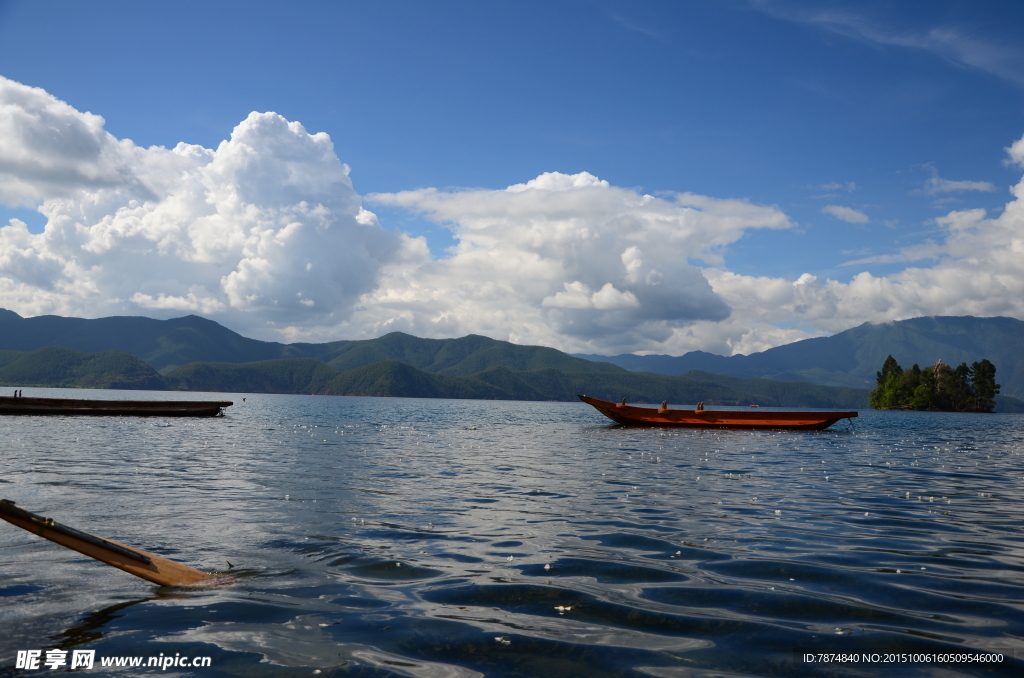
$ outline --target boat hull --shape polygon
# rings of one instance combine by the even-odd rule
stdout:
[[[0,400],[0,415],[117,416],[203,417],[216,416],[226,407],[233,405],[233,401],[155,401],[69,399],[2,396]]]
[[[579,395],[580,399],[614,421],[623,425],[642,426],[729,429],[804,430],[822,430],[842,419],[858,417],[857,411],[771,411],[756,409],[748,411],[726,410],[678,410],[631,406]]]

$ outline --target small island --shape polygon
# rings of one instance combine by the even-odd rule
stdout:
[[[995,383],[996,367],[986,358],[969,366],[965,362],[954,368],[938,360],[934,365],[921,369],[916,363],[908,370],[903,369],[890,354],[883,364],[882,370],[876,373],[876,388],[870,392],[870,405],[875,409],[918,410],[966,412],[992,412],[995,406],[995,396],[999,393],[1000,385]]]

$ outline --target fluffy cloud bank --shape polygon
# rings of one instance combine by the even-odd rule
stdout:
[[[656,197],[616,187],[585,172],[574,175],[548,173],[502,190],[441,191],[430,189],[366,196],[373,203],[404,207],[450,227],[458,242],[450,257],[432,261],[426,253],[385,269],[381,285],[353,320],[376,334],[393,328],[428,335],[474,332],[503,337],[522,343],[541,343],[574,349],[623,350],[657,346],[694,321],[720,322],[730,316],[730,309],[691,260],[722,263],[720,250],[752,228],[789,228],[792,222],[777,208],[687,194]]]
[[[955,211],[935,221],[944,232],[941,240],[908,247],[898,254],[872,258],[889,263],[931,261],[929,266],[911,266],[889,277],[860,272],[848,282],[821,280],[807,272],[793,279],[745,276],[726,269],[720,251],[751,228],[787,228],[792,222],[778,209],[684,194],[658,198],[611,186],[583,172],[578,175],[547,174],[504,190],[439,191],[432,189],[366,196],[369,201],[405,207],[451,229],[459,243],[448,259],[434,261],[426,254],[385,269],[381,286],[354,317],[362,327],[377,333],[390,327],[435,336],[473,331],[523,342],[545,343],[569,350],[610,353],[622,350],[680,354],[697,348],[725,354],[754,352],[796,340],[838,332],[865,322],[882,322],[928,315],[1024,316],[1024,179],[1012,189],[1014,198],[997,217],[980,209]],[[856,224],[868,217],[848,207],[822,210]],[[1024,164],[1023,140],[1008,149],[1012,162]]]
[[[430,189],[372,196],[376,203],[401,206],[449,224],[460,242],[449,258],[431,259],[424,240],[388,233],[362,205],[327,135],[310,133],[274,113],[250,114],[216,150],[182,143],[174,148],[142,148],[106,133],[102,117],[76,110],[42,90],[0,78],[0,202],[37,207],[49,219],[42,234],[33,234],[17,219],[0,229],[0,305],[27,315],[54,313],[93,316],[137,313],[164,317],[194,311],[251,335],[281,339],[374,336],[396,328],[434,337],[476,332],[518,341],[594,350],[627,350],[657,345],[694,321],[720,322],[731,310],[692,262],[722,263],[721,250],[752,228],[789,228],[792,222],[777,208],[687,194],[656,197],[617,187],[588,174],[549,173],[507,189],[445,192]]]
[[[78,111],[45,92],[0,77],[0,201],[10,205],[35,205],[49,219],[42,234],[33,234],[18,220],[0,229],[0,305],[26,315],[53,313],[93,316],[132,313],[165,316],[193,312],[225,320],[239,329],[266,334],[265,330],[334,325],[346,318],[361,296],[375,288],[380,267],[393,259],[402,245],[399,238],[381,228],[372,214],[364,211],[327,134],[308,134],[301,125],[271,113],[249,115],[216,150],[181,143],[171,150],[161,147],[142,148],[106,133],[101,117]]]
[[[654,195],[612,185],[588,173],[549,173],[503,189],[438,190],[431,188],[365,196],[367,204],[409,210],[450,229],[457,243],[443,258],[432,257],[424,239],[388,232],[364,206],[326,134],[314,134],[274,113],[252,113],[215,150],[193,145],[143,148],[107,134],[101,117],[78,111],[43,91],[0,78],[0,203],[38,208],[48,219],[44,232],[34,235],[17,219],[0,228],[0,305],[28,316],[46,313],[86,316],[137,314],[165,317],[199,312],[250,336],[279,340],[359,338],[400,330],[423,336],[444,337],[471,333],[570,350],[603,353],[642,351],[678,354],[690,350],[744,353],[861,324],[935,314],[1024,315],[1024,180],[1013,189],[1014,198],[997,217],[976,209],[953,212],[938,220],[945,236],[885,258],[887,262],[928,262],[882,278],[863,271],[845,283],[804,274],[792,279],[744,276],[727,269],[726,249],[753,229],[788,229],[795,225],[779,208],[685,193]],[[832,204],[822,211],[853,223],[864,223],[867,214]],[[1007,149],[1011,163],[1024,164],[1024,138]],[[971,182],[947,182],[941,190],[989,190]]]

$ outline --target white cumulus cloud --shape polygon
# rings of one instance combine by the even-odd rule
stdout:
[[[327,134],[308,134],[302,125],[272,113],[253,113],[236,127],[229,138],[214,149],[180,143],[174,149],[138,147],[129,140],[117,140],[104,130],[102,117],[78,111],[45,92],[0,77],[0,201],[10,205],[35,205],[48,219],[43,233],[33,234],[18,220],[0,229],[0,305],[26,315],[54,313],[94,316],[117,314],[173,315],[192,311],[220,319],[240,330],[267,336],[271,329],[334,325],[346,318],[359,297],[375,288],[381,265],[394,259],[402,246],[400,238],[382,229],[372,214],[364,210]]]
[[[103,129],[104,121],[101,116],[80,112],[38,88],[34,88],[0,77],[0,202],[13,206],[34,207],[46,198],[71,195],[75,190],[123,187],[133,187],[140,196],[149,196],[148,191],[134,180],[130,165],[135,148],[131,142],[120,142]]]
[[[684,193],[658,197],[614,186],[587,173],[569,174],[550,172],[502,190],[483,189],[443,191],[432,188],[366,196],[368,202],[406,208],[450,228],[458,242],[446,258],[432,261],[426,253],[385,269],[381,288],[367,297],[353,321],[372,335],[394,328],[429,337],[474,332],[521,342],[552,345],[571,350],[628,350],[657,346],[677,329],[701,320],[717,322],[729,317],[730,310],[692,261],[722,263],[722,250],[752,228],[791,228],[792,221],[777,208]]]
[[[180,142],[175,148],[143,147],[107,134],[101,117],[78,111],[44,91],[0,78],[0,203],[37,208],[48,220],[42,233],[34,234],[17,218],[0,228],[0,306],[28,316],[50,313],[92,317],[119,314],[165,317],[198,312],[252,337],[315,340],[373,337],[395,329],[433,338],[471,333],[574,351],[682,353],[694,349],[743,354],[803,338],[840,331],[861,323],[939,314],[1024,317],[1024,180],[1012,189],[1015,198],[996,216],[979,209],[954,211],[936,220],[942,237],[909,246],[897,254],[859,260],[921,264],[884,277],[861,271],[845,283],[804,273],[793,278],[751,277],[728,270],[727,248],[754,229],[790,229],[795,225],[778,207],[686,193],[652,195],[614,185],[590,174],[549,172],[503,189],[423,189],[366,195],[366,203],[402,208],[450,229],[456,243],[443,257],[433,258],[424,238],[388,232],[364,206],[326,133],[314,134],[274,113],[250,113],[215,150]],[[950,182],[932,174],[934,193],[989,189],[984,182]],[[831,204],[822,211],[854,224],[870,221],[865,212]],[[1007,148],[1009,162],[1024,166],[1024,137]]]

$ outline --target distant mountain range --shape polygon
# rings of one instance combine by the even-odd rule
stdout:
[[[710,404],[866,408],[868,391],[756,379],[739,379],[696,372],[682,376],[633,373],[610,363],[584,360],[547,347],[521,346],[474,335],[453,339],[423,339],[396,332],[376,339],[315,344],[284,344],[248,339],[212,321],[195,316],[162,321],[137,317],[85,319],[50,316],[23,318],[11,311],[0,311],[0,385],[170,389],[201,391],[542,400],[574,400],[578,392],[615,401],[625,396],[632,402],[694,403],[702,400]]]
[[[370,340],[337,341],[319,344],[304,343],[284,344],[246,338],[213,321],[193,315],[167,320],[157,320],[143,317],[121,316],[93,319],[47,316],[24,318],[10,310],[0,309],[0,350],[32,351],[49,345],[83,352],[124,351],[133,354],[162,374],[168,374],[177,368],[195,362],[239,363],[288,358],[314,358],[342,372],[386,360],[395,360],[428,372],[450,376],[466,376],[498,365],[519,371],[549,369],[577,372],[619,372],[623,369],[606,362],[601,363],[575,358],[555,349],[536,346],[521,346],[476,335],[453,339],[423,339],[397,332]]]
[[[0,385],[203,391],[245,393],[269,393],[446,398],[573,401],[579,392],[605,399],[627,397],[630,402],[656,402],[664,398],[674,403],[695,403],[702,400],[710,404],[806,407],[863,408],[867,406],[867,392],[863,390],[756,379],[741,379],[692,371],[680,376],[634,373],[610,365],[614,371],[562,371],[550,368],[520,372],[498,365],[469,375],[446,375],[423,370],[392,358],[342,372],[314,358],[290,358],[243,363],[191,363],[162,375],[130,353],[121,351],[83,352],[57,347],[47,347],[30,352],[0,351]]]
[[[987,358],[997,367],[996,381],[1001,384],[1003,395],[1024,398],[1024,321],[1003,317],[988,318],[939,316],[876,324],[867,323],[829,337],[809,339],[751,354],[726,357],[698,351],[679,356],[656,355],[640,356],[628,354],[613,356],[573,354],[584,359],[613,363],[631,371],[676,375],[692,370],[700,370],[730,376],[804,382],[859,388],[874,388],[876,373],[890,353],[904,368],[916,363],[923,367],[934,364],[937,359],[954,366]]]
[[[454,339],[422,339],[398,332],[368,340],[285,344],[248,339],[210,320],[193,315],[164,321],[132,316],[89,319],[43,316],[27,318],[0,308],[0,385],[165,389],[204,391],[541,400],[573,400],[578,392],[615,401],[625,396],[632,402],[692,403],[867,408],[867,390],[874,385],[874,373],[891,352],[903,366],[932,364],[938,357],[951,364],[988,357],[997,367],[1004,394],[1024,394],[1024,369],[1014,347],[1021,347],[1024,323],[1008,318],[925,318],[882,325],[864,325],[828,338],[806,340],[749,356],[723,357],[697,351],[683,356],[572,356],[548,347],[522,346],[475,335]],[[1024,403],[1003,397],[996,408],[1004,411],[1024,409]]]

